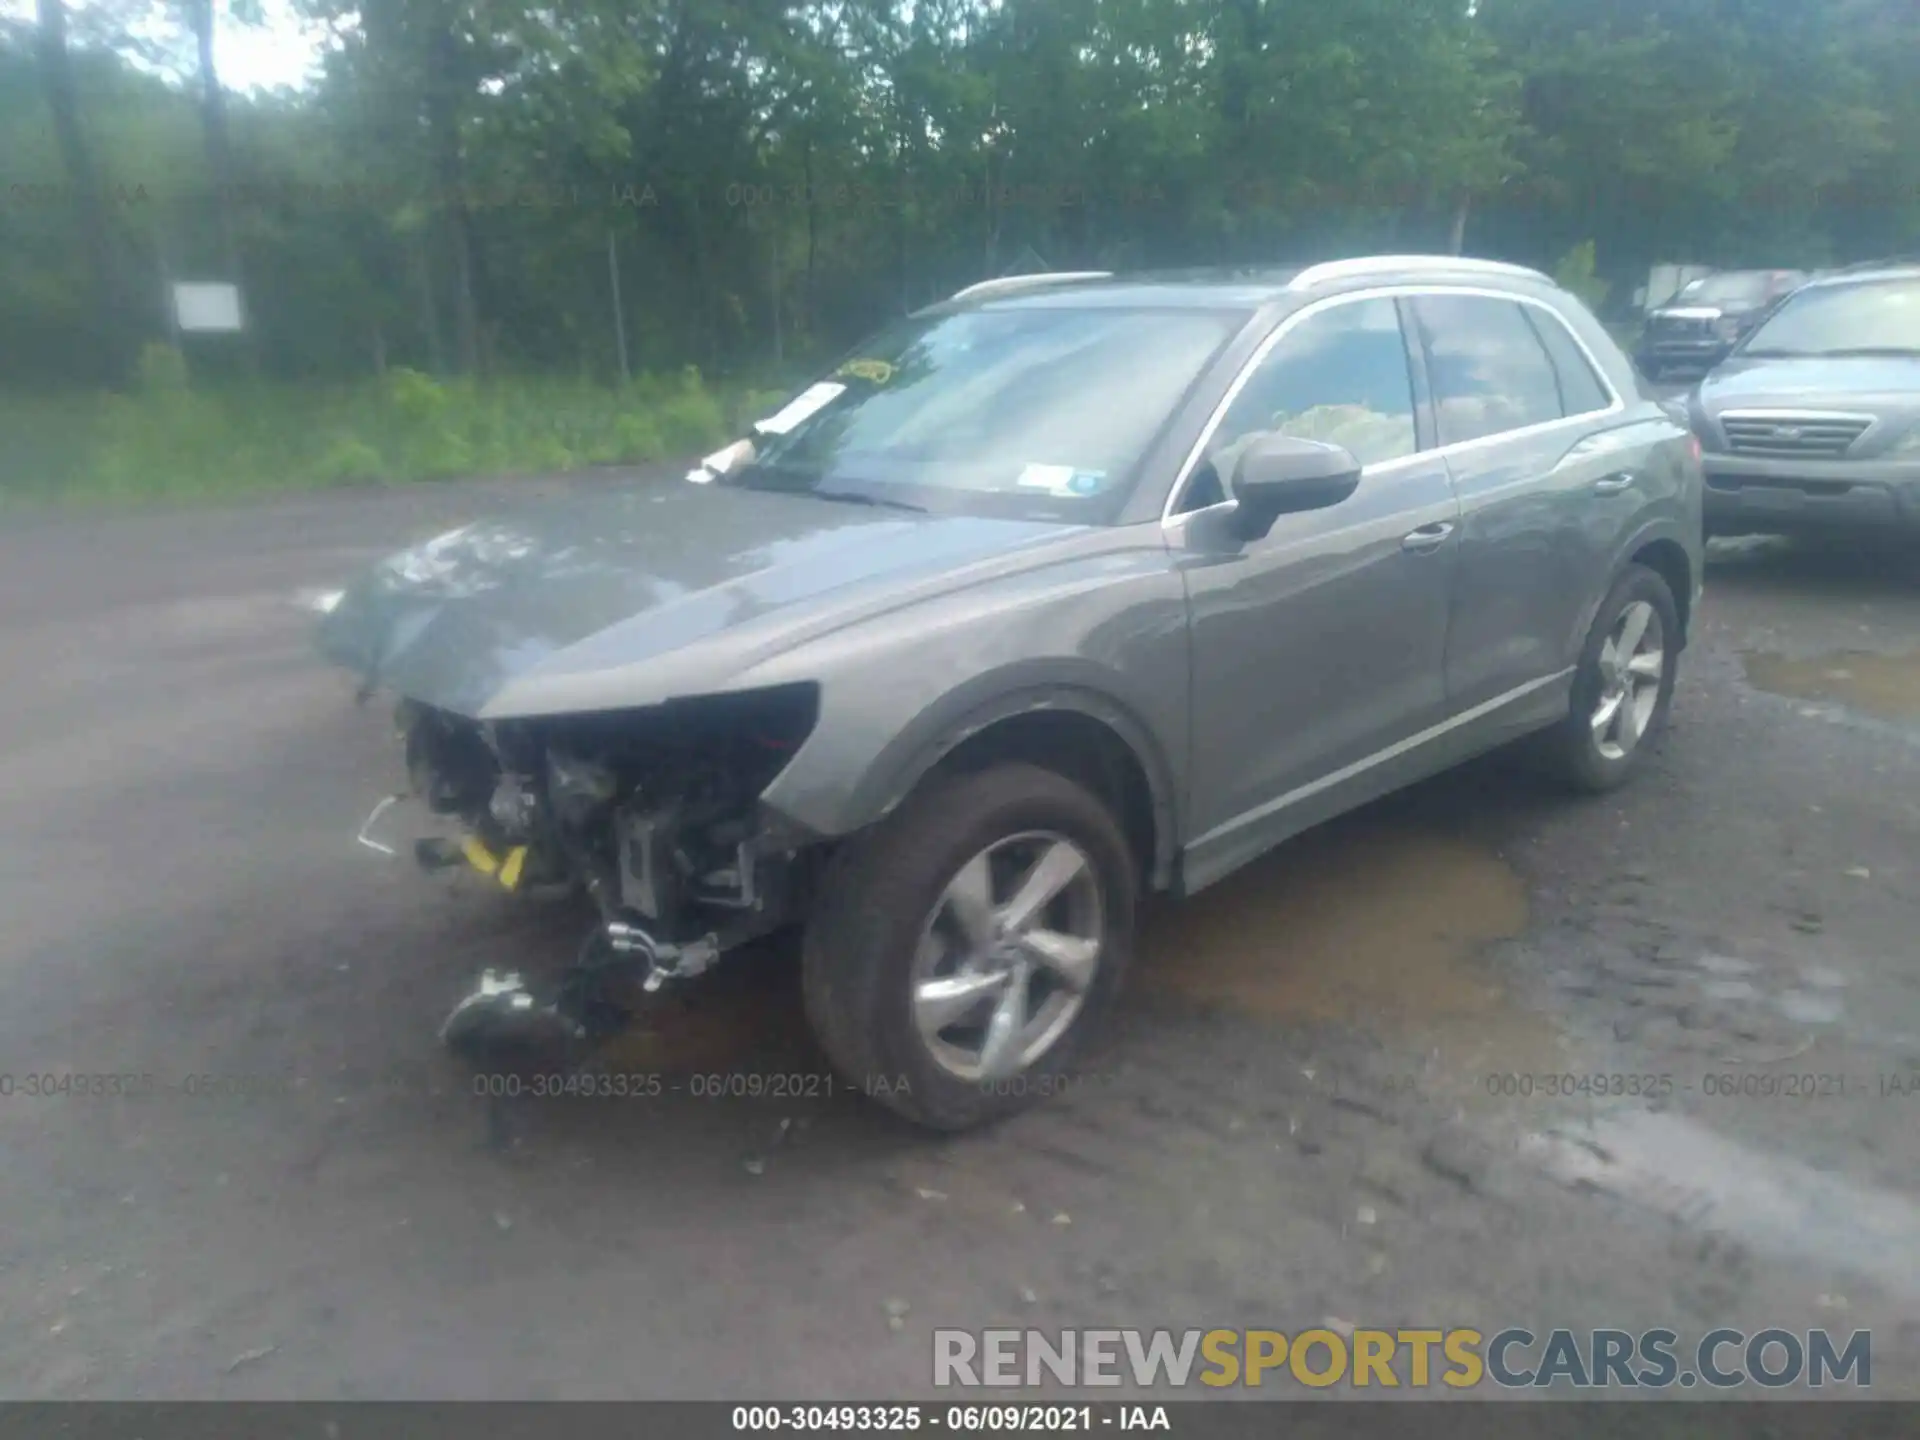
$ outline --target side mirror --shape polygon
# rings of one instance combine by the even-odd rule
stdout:
[[[1350,451],[1336,444],[1283,436],[1267,436],[1249,446],[1239,458],[1229,486],[1236,505],[1233,521],[1235,530],[1245,539],[1257,539],[1268,533],[1278,516],[1330,507],[1347,499],[1360,483],[1362,464]]]

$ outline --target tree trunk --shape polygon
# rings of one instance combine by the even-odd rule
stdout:
[[[1452,221],[1450,240],[1450,253],[1454,255],[1464,254],[1464,241],[1470,213],[1471,196],[1463,192],[1458,198]]]
[[[440,189],[453,265],[456,358],[461,373],[475,374],[481,365],[479,309],[476,298],[474,242],[472,218],[464,196],[464,158],[455,96],[461,79],[456,40],[449,26],[443,24],[432,36],[426,99],[426,116],[435,180]]]
[[[784,340],[782,310],[782,281],[780,261],[780,216],[770,208],[767,213],[769,260],[769,293],[771,309],[773,354],[776,367],[784,365]]]
[[[442,375],[446,368],[443,338],[429,252],[424,235],[416,235],[409,243],[409,253],[416,279],[421,310],[421,322],[427,349],[429,373]]]
[[[806,189],[806,248],[802,322],[803,344],[812,340],[816,327],[817,199],[815,191],[812,136],[809,132],[803,151],[803,178]]]
[[[225,278],[240,290],[244,318],[250,330],[252,296],[247,292],[233,211],[233,180],[230,144],[223,88],[219,80],[215,56],[215,0],[187,0],[187,19],[196,41],[201,89],[201,113],[204,143],[213,187]],[[242,358],[249,373],[257,373],[257,358],[248,332],[241,336]]]
[[[74,201],[75,218],[80,234],[81,248],[92,280],[92,347],[101,378],[110,382],[119,379],[124,369],[118,334],[123,315],[112,233],[91,152],[80,123],[77,98],[67,46],[67,19],[64,0],[38,0],[36,44],[40,69],[57,144]]]

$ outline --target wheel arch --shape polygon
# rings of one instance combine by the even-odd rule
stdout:
[[[1636,545],[1629,554],[1626,563],[1642,565],[1660,575],[1665,580],[1672,595],[1680,624],[1682,646],[1686,643],[1691,631],[1695,573],[1692,559],[1678,540],[1665,536],[1656,536]]]
[[[1659,515],[1636,527],[1617,548],[1604,585],[1582,609],[1579,626],[1571,642],[1576,658],[1598,616],[1598,612],[1622,572],[1630,565],[1640,564],[1659,573],[1672,592],[1681,629],[1680,644],[1683,649],[1690,639],[1697,584],[1704,558],[1699,547],[1688,548],[1680,524],[1670,515]]]
[[[848,829],[863,828],[886,816],[933,774],[1014,758],[1041,765],[1085,785],[1114,808],[1153,889],[1170,885],[1179,831],[1176,778],[1163,749],[1129,705],[1106,690],[1080,680],[1042,680],[1017,674],[983,677],[924,710],[875,760],[853,791],[843,814]]]

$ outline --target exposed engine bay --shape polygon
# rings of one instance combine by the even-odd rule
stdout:
[[[416,800],[458,833],[416,839],[413,856],[427,871],[470,866],[510,891],[582,891],[599,914],[556,995],[536,999],[515,975],[485,974],[449,1017],[442,1036],[455,1044],[464,1033],[558,1029],[572,1039],[588,1039],[621,1029],[626,1015],[609,997],[635,983],[644,993],[706,971],[725,951],[778,929],[798,917],[812,857],[807,836],[784,826],[759,804],[759,797],[812,730],[819,711],[816,687],[800,685],[672,702],[642,710],[481,722],[406,700],[396,710],[409,790],[382,802],[360,832],[362,842],[386,853],[399,853],[370,833],[383,812],[402,797]]]

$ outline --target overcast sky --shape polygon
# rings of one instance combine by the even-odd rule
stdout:
[[[216,38],[216,59],[224,85],[237,90],[301,85],[317,71],[321,39],[296,17],[288,0],[262,0],[266,23],[256,28],[233,23],[222,4]],[[33,20],[36,0],[0,0],[0,13],[28,21]],[[153,40],[178,36],[179,31],[164,18],[155,20],[147,33]],[[88,0],[70,0],[69,11],[78,14],[89,8]]]

